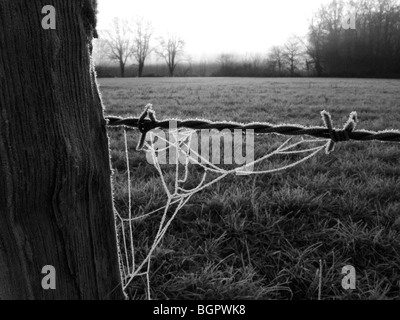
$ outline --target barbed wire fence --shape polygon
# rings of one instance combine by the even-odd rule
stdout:
[[[291,125],[287,124],[279,125],[275,125],[268,123],[254,122],[249,124],[245,124],[233,122],[213,122],[208,120],[194,119],[185,120],[171,119],[160,121],[156,119],[154,110],[152,110],[152,105],[147,105],[143,113],[137,118],[123,118],[110,116],[106,118],[109,127],[122,126],[138,129],[142,135],[138,145],[137,150],[142,150],[147,132],[157,128],[164,129],[169,129],[171,121],[175,121],[177,128],[185,128],[195,130],[240,130],[244,131],[253,129],[255,134],[277,134],[289,136],[302,136],[306,135],[323,139],[331,139],[332,142],[326,152],[331,152],[335,143],[348,141],[352,140],[357,141],[372,141],[374,140],[384,142],[400,142],[400,130],[386,130],[377,132],[364,130],[354,131],[358,120],[356,112],[352,112],[348,120],[343,129],[334,129],[331,115],[326,111],[322,111],[321,114],[326,127],[307,127],[299,125]]]
[[[199,119],[182,120],[178,119],[158,120],[151,105],[147,105],[143,113],[138,118],[125,118],[110,116],[106,118],[108,127],[123,127],[128,180],[128,214],[126,219],[117,212],[117,217],[121,224],[123,245],[120,254],[122,260],[123,288],[127,289],[135,277],[146,276],[147,298],[151,300],[150,287],[150,267],[153,254],[180,210],[189,202],[193,195],[211,186],[231,174],[267,174],[282,171],[296,166],[310,159],[323,150],[329,155],[334,149],[336,144],[349,141],[365,141],[400,142],[400,130],[386,130],[377,132],[364,130],[356,130],[358,119],[356,112],[351,112],[347,121],[341,129],[334,129],[331,115],[326,111],[322,111],[321,114],[325,127],[306,127],[301,125],[283,124],[279,125],[257,122],[246,124],[234,122],[214,122],[209,120]],[[193,134],[200,130],[235,131],[240,130],[243,134],[250,131],[257,135],[275,134],[285,136],[291,137],[273,151],[250,163],[231,170],[223,169],[215,165],[190,148]],[[167,199],[166,205],[156,210],[137,217],[132,217],[132,205],[131,184],[128,149],[127,128],[138,129],[141,135],[136,148],[138,151],[142,150],[150,154],[152,162],[160,177]],[[138,263],[135,257],[135,249],[133,245],[133,225],[136,221],[144,219],[160,211],[163,211],[158,230],[156,235],[145,259]],[[159,151],[154,144],[155,138],[164,141],[168,146],[163,151],[169,150],[175,152],[176,160],[182,156],[186,160],[181,163],[177,161],[175,165],[175,180],[172,186],[166,182],[163,171],[157,157]],[[255,171],[249,172],[248,168],[279,155],[305,155],[293,163],[285,164],[280,167],[262,171]],[[186,189],[184,183],[188,180],[190,163],[203,167],[204,173],[198,185],[191,189]],[[157,134],[155,129],[167,130],[175,138],[171,140]],[[300,150],[296,150],[301,144],[317,143],[317,146]],[[297,136],[302,138],[299,142],[290,144],[292,138]],[[208,179],[208,174],[217,174],[216,178]],[[303,139],[304,135],[316,138],[311,140]],[[180,166],[184,167],[183,174],[181,173]],[[147,139],[149,133],[151,139]],[[127,228],[128,235],[125,234]]]

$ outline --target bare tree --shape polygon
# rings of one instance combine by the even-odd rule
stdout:
[[[223,53],[218,56],[217,60],[220,64],[220,66],[219,75],[224,76],[232,76],[234,70],[235,62],[235,58],[233,54],[231,54]]]
[[[184,52],[185,42],[180,38],[175,35],[171,35],[165,39],[166,38],[159,38],[159,46],[157,50],[156,49],[157,54],[161,57],[166,61],[169,72],[169,76],[172,77],[174,76],[174,72],[177,65]]]
[[[260,53],[255,53],[251,55],[251,59],[252,65],[253,70],[260,70],[265,62],[264,58],[263,57]]]
[[[106,44],[106,48],[108,51],[108,56],[111,60],[116,61],[119,63],[121,77],[125,77],[125,67],[128,60],[134,53],[134,43],[131,36],[132,30],[129,21],[119,18],[114,18],[109,28],[101,33],[103,37]]]
[[[93,42],[93,48],[92,57],[96,66],[100,65],[107,64],[109,63],[109,59],[108,46],[107,42],[103,39],[94,39]]]
[[[244,76],[245,74],[247,76],[251,74],[252,70],[252,64],[251,57],[249,53],[247,53],[243,55],[241,59],[241,69],[243,70]]]
[[[198,66],[199,68],[199,72],[200,76],[205,77],[207,76],[208,66],[208,61],[206,59],[202,59],[199,63]]]
[[[234,60],[235,58],[233,54],[232,54],[222,53],[224,54],[220,54],[217,59],[221,66],[221,68],[228,66],[230,66],[234,64]]]
[[[302,54],[302,49],[301,45],[299,41],[296,37],[293,37],[288,40],[284,46],[284,50],[283,55],[288,65],[289,73],[290,71],[290,76],[294,76],[295,72],[298,67],[299,61]]]
[[[263,60],[262,55],[257,53],[249,54],[251,53],[247,53],[241,57],[240,67],[239,74],[243,76],[258,76],[263,73],[262,72],[262,68]]]
[[[278,75],[282,75],[282,72],[284,64],[284,55],[283,48],[278,46],[273,46],[269,54],[268,59],[274,66],[275,70],[277,67],[278,73]]]
[[[134,42],[133,55],[136,60],[138,64],[138,76],[140,77],[142,76],[146,58],[148,57],[152,50],[150,46],[150,42],[153,32],[153,28],[151,22],[143,20],[142,18],[138,18],[135,22],[134,33]]]
[[[191,76],[189,75],[193,73],[193,58],[189,55],[187,55],[182,64],[182,74],[184,77]]]
[[[325,40],[325,34],[323,30],[323,25],[322,21],[317,19],[313,19],[310,24],[309,29],[308,39],[308,43],[303,43],[306,47],[306,52],[311,58],[315,68],[318,77],[322,76],[323,72],[322,59],[322,52]],[[309,65],[307,63],[307,68]]]

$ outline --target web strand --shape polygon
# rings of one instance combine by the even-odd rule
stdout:
[[[144,151],[150,155],[154,167],[159,175],[162,187],[167,197],[166,205],[158,209],[143,215],[134,217],[132,215],[131,183],[130,178],[128,144],[126,130],[124,133],[128,180],[129,204],[128,218],[123,218],[118,214],[122,229],[123,251],[124,277],[123,288],[127,289],[135,278],[141,276],[146,277],[146,297],[151,300],[150,274],[152,257],[179,212],[190,200],[196,194],[214,185],[229,175],[236,174],[256,175],[273,173],[286,170],[296,166],[310,159],[325,149],[332,141],[325,139],[316,139],[302,140],[291,144],[292,138],[287,140],[273,151],[250,163],[228,170],[219,167],[208,160],[191,147],[196,130],[178,129],[169,130],[170,140],[151,131],[149,141],[144,142]],[[133,237],[134,231],[134,223],[147,218],[162,211],[157,232],[146,256],[141,262],[136,265]],[[254,166],[270,160],[276,156],[303,156],[298,160],[292,163],[283,165],[268,170],[248,171]],[[173,166],[174,170],[173,174],[174,180],[172,186],[167,182],[159,160],[161,152],[174,152],[176,162]],[[185,188],[184,185],[189,179],[191,165],[201,167],[204,171],[196,186],[190,189]],[[155,147],[155,141],[163,141],[168,145],[163,148]],[[294,150],[305,145],[316,144],[316,147],[310,147],[299,150]],[[129,238],[130,244],[126,244]],[[130,237],[125,235],[126,231]]]

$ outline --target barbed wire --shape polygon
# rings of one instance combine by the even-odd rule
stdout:
[[[275,125],[265,122],[254,122],[247,124],[226,121],[218,122],[202,119],[193,119],[183,120],[177,119],[157,120],[152,105],[148,104],[145,108],[144,112],[137,118],[124,118],[112,116],[106,117],[108,127],[114,127],[123,126],[131,128],[137,128],[141,133],[141,137],[136,150],[142,150],[144,145],[147,133],[152,130],[157,129],[170,129],[172,122],[175,129],[184,128],[195,130],[215,130],[220,131],[227,130],[231,131],[240,130],[244,131],[251,130],[256,134],[276,134],[290,136],[301,136],[306,135],[318,138],[331,140],[327,147],[326,151],[328,154],[332,152],[336,143],[348,141],[352,140],[357,141],[365,141],[400,142],[400,130],[371,131],[365,130],[355,130],[358,120],[356,111],[351,113],[348,120],[342,129],[334,129],[331,115],[325,110],[321,112],[321,115],[326,127],[308,127],[300,125],[285,124]]]
[[[257,122],[246,124],[234,122],[217,122],[201,119],[190,119],[186,120],[172,119],[158,121],[151,105],[147,105],[143,113],[137,118],[125,118],[110,116],[106,118],[108,127],[125,127],[124,135],[128,182],[128,218],[124,218],[117,213],[123,234],[122,240],[123,244],[121,254],[123,265],[122,269],[124,275],[123,289],[128,288],[137,276],[146,276],[147,296],[150,300],[150,266],[154,253],[179,212],[190,200],[197,193],[211,186],[231,174],[271,174],[289,169],[310,159],[325,149],[328,154],[333,151],[336,143],[350,140],[365,141],[376,140],[390,142],[400,142],[400,131],[390,130],[376,132],[363,130],[355,131],[358,120],[356,112],[352,112],[341,130],[334,128],[330,114],[326,111],[322,111],[321,114],[325,127],[307,127],[300,125],[283,124],[279,125]],[[200,156],[196,151],[192,152],[190,140],[185,139],[195,131],[184,132],[179,139],[178,137],[182,132],[176,131],[182,128],[193,130],[215,130],[219,131],[228,130],[242,130],[243,134],[247,130],[251,130],[255,134],[275,134],[291,136],[301,136],[306,135],[316,137],[315,141],[303,140],[290,145],[288,140],[278,148],[263,155],[258,159],[241,167],[228,170],[215,166],[208,160]],[[135,217],[131,216],[132,206],[130,187],[131,181],[126,127],[137,129],[142,133],[137,147],[140,151],[146,144],[146,151],[150,154],[153,164],[161,178],[161,185],[167,197],[166,205],[156,210]],[[161,215],[159,227],[147,254],[142,261],[136,264],[133,242],[132,223],[150,216],[161,211]],[[159,149],[155,147],[156,138],[146,142],[146,134],[155,129],[169,130],[174,135],[174,139],[168,140],[160,136],[157,137],[164,141],[174,148],[178,159],[181,150],[185,158],[184,163],[176,162],[175,171],[170,177],[175,178],[174,183],[166,183],[166,176],[161,167],[157,154]],[[294,163],[284,161],[281,165],[269,167],[265,170],[259,171],[244,170],[264,161],[271,160],[274,155],[301,155]],[[202,178],[188,189],[185,185],[189,176],[189,167],[191,163],[201,166],[204,170]],[[293,149],[303,143],[321,142],[319,139],[325,139],[324,143],[316,147],[298,151]],[[127,239],[130,239],[131,258],[129,258],[128,246],[126,244]],[[181,148],[181,141],[187,143],[186,148]],[[125,229],[129,231],[129,236],[125,236]],[[124,227],[125,223],[129,223],[129,227]]]

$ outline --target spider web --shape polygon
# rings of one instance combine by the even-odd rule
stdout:
[[[170,129],[168,133],[172,139],[168,139],[164,136],[154,131],[149,133],[150,139],[145,142],[144,151],[149,154],[160,177],[162,186],[167,198],[166,205],[151,212],[136,217],[132,217],[132,201],[127,132],[124,128],[125,152],[126,156],[128,181],[128,217],[124,218],[117,211],[116,215],[121,227],[123,245],[119,247],[122,277],[122,284],[124,291],[128,288],[134,279],[138,277],[146,277],[146,291],[147,299],[151,300],[150,271],[152,259],[155,251],[179,212],[191,199],[194,195],[212,186],[229,175],[257,175],[272,174],[292,168],[312,158],[320,152],[327,148],[331,140],[317,139],[306,140],[300,137],[300,141],[295,141],[291,138],[287,140],[274,149],[250,163],[231,169],[227,169],[212,163],[192,148],[191,142],[196,131],[185,129]],[[162,212],[157,232],[145,258],[141,261],[136,261],[133,236],[134,224],[159,212]],[[164,172],[158,156],[163,152],[174,152],[176,159],[182,159],[174,164],[174,183],[167,183]],[[280,156],[298,156],[299,158],[292,162],[282,161],[272,169],[248,171],[252,168],[268,161],[272,162],[272,158]],[[202,167],[202,177],[195,187],[189,188],[185,186],[189,179],[189,169],[190,165]],[[155,143],[158,139],[166,143],[166,148],[156,148]]]

